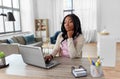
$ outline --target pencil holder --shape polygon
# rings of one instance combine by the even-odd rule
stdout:
[[[92,77],[101,77],[103,75],[102,66],[100,65],[101,66],[90,65],[90,73]]]
[[[5,56],[4,58],[0,58],[0,66],[2,66],[6,65]]]

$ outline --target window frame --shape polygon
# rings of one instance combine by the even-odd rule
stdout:
[[[71,2],[70,1],[71,5],[70,7],[72,8],[68,9],[64,9],[63,12],[63,13],[65,17],[65,13],[68,12],[72,14],[74,12],[73,5],[73,0],[70,0]]]
[[[10,23],[14,26],[13,26],[11,31],[6,31],[7,26],[5,25],[5,16],[2,16],[0,15],[0,17],[2,17],[2,20],[3,20],[3,26],[2,26],[4,30],[2,32],[0,32],[0,34],[5,34],[5,33],[14,33],[14,32],[21,32],[22,31],[22,27],[21,27],[21,12],[20,12],[20,0],[18,0],[18,4],[19,4],[18,8],[15,8],[13,7],[13,3],[15,3],[13,2],[14,0],[11,0],[11,7],[3,6],[3,2],[4,0],[0,0],[1,2],[0,8],[2,10],[2,13],[4,13],[4,10],[11,10],[12,13],[13,13],[13,15],[14,15],[14,12],[18,12],[19,14],[18,16],[19,18],[15,18],[15,19],[18,19],[18,21],[20,26],[19,27],[19,29],[16,29],[17,26],[15,26],[15,22],[14,21]],[[1,13],[0,14],[1,14]],[[14,16],[15,17],[15,16]]]

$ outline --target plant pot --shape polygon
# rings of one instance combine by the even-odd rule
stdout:
[[[6,65],[5,56],[4,58],[0,58],[0,66],[2,66]]]

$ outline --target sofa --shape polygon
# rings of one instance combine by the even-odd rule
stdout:
[[[36,38],[33,33],[28,32],[26,33],[20,33],[6,36],[4,34],[4,38],[0,37],[0,51],[1,51],[5,52],[6,56],[7,56],[13,53],[19,53],[18,45],[22,44],[23,45],[28,45],[37,46],[41,47],[43,43],[42,40],[43,39],[39,37],[38,39],[38,37]]]

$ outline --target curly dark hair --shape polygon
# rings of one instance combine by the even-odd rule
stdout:
[[[68,38],[66,29],[65,28],[64,24],[66,17],[70,17],[72,19],[74,27],[74,32],[72,38],[74,39],[80,35],[78,34],[82,34],[81,23],[79,18],[77,18],[79,17],[74,14],[69,14],[65,16],[63,20],[61,28],[63,40],[62,41],[66,40]]]

